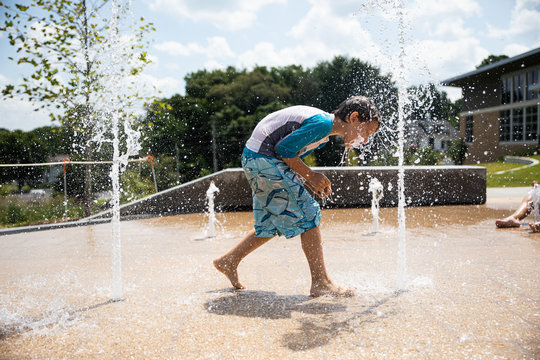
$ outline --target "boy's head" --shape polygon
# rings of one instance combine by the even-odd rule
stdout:
[[[343,136],[346,147],[358,147],[368,141],[369,137],[379,129],[381,120],[380,114],[374,103],[369,99],[363,96],[354,96],[344,101],[339,105],[338,109],[333,111],[334,115],[346,124]]]
[[[350,116],[353,112],[358,112],[358,122],[368,122],[375,121],[380,124],[381,120],[380,114],[377,108],[371,99],[363,96],[354,96],[343,101],[333,113],[334,114],[343,121],[347,122],[351,122],[352,120]]]

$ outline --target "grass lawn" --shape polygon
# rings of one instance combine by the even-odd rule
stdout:
[[[499,171],[518,168],[524,165],[519,164],[514,164],[498,162],[492,163],[478,164],[487,169],[487,187],[514,187],[531,186],[532,181],[535,180],[540,181],[540,164],[538,165],[521,170],[517,170],[501,174],[494,174]],[[535,156],[528,156],[540,161],[540,155]]]

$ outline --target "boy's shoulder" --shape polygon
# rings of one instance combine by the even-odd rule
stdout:
[[[318,108],[310,106],[304,105],[295,105],[280,110],[275,113],[281,113],[281,115],[290,116],[300,117],[304,119],[307,119],[317,115],[330,115],[330,114]]]
[[[330,132],[333,126],[334,115],[326,112],[321,112],[313,115],[309,117],[304,120],[303,125],[312,127],[314,126],[321,127],[324,129],[328,130],[328,132]]]

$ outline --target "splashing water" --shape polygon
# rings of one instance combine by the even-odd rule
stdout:
[[[104,75],[100,81],[101,89],[91,102],[96,114],[95,132],[92,140],[100,146],[105,142],[111,143],[113,152],[110,176],[112,184],[112,275],[111,296],[113,301],[121,300],[123,295],[122,284],[122,278],[120,208],[120,175],[127,167],[129,156],[137,155],[141,147],[139,143],[140,132],[133,127],[135,108],[133,102],[133,95],[129,92],[136,88],[135,84],[136,80],[130,72],[130,67],[138,67],[136,56],[133,51],[133,37],[121,35],[119,21],[125,14],[125,9],[131,9],[130,1],[114,0],[111,3],[111,14],[108,37],[104,43],[99,54],[101,70]],[[121,152],[122,147],[125,151]]]
[[[356,139],[351,142],[350,145],[353,148],[360,148],[362,144],[364,144],[366,142],[364,138],[363,137],[359,135]]]
[[[379,214],[379,202],[383,195],[383,186],[378,179],[372,178],[369,184],[368,192],[372,193],[372,205],[371,209],[373,217],[373,233],[378,233],[379,219],[380,221]]]
[[[215,193],[219,193],[219,188],[215,185],[216,184],[212,181],[206,193],[207,198],[208,202],[208,214],[209,220],[207,232],[207,237],[211,238],[216,236],[216,231],[215,226],[217,221],[215,215],[215,207],[214,203]]]
[[[404,7],[403,0],[397,3],[397,12],[399,35],[399,66],[397,74],[398,94],[398,253],[397,276],[397,286],[398,290],[406,290],[407,286],[406,240],[406,221],[405,208],[404,177],[404,132],[405,108],[407,96],[404,59],[405,59],[405,34],[406,28],[404,22]]]

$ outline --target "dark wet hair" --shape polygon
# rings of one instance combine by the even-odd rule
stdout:
[[[347,118],[354,112],[359,112],[359,122],[367,122],[376,121],[380,125],[381,120],[381,116],[377,108],[372,100],[366,97],[362,96],[354,96],[345,100],[339,105],[338,109],[334,110],[333,113],[343,121],[347,121]]]

